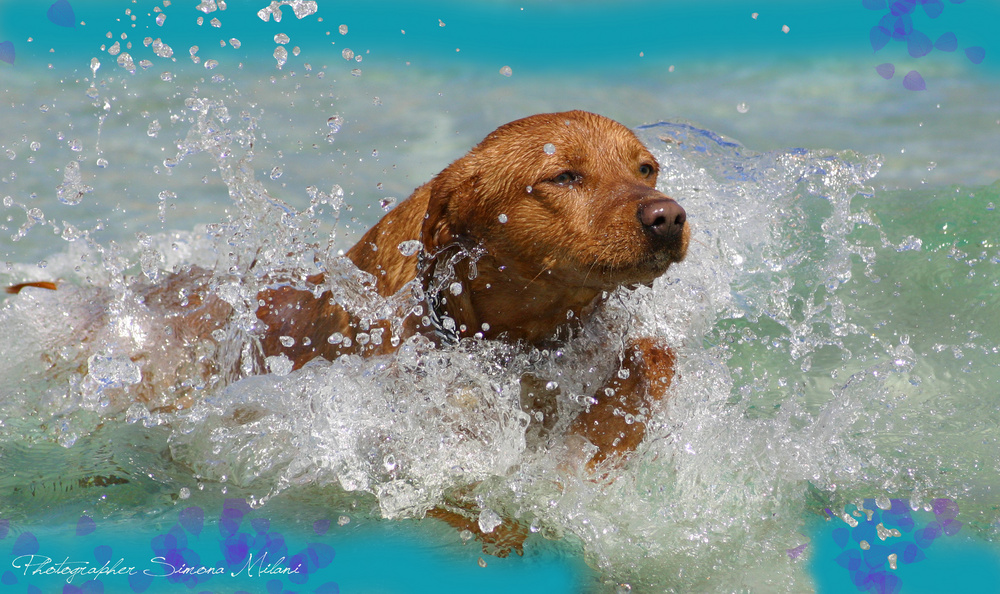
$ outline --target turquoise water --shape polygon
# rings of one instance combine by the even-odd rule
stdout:
[[[482,3],[357,3],[337,7],[283,6],[281,21],[256,14],[266,5],[137,3],[118,7],[73,0],[46,6],[0,2],[0,114],[0,189],[6,216],[0,223],[0,282],[64,279],[66,290],[7,298],[0,323],[0,592],[177,591],[155,556],[225,573],[197,582],[197,591],[417,592],[458,590],[563,592],[758,591],[989,591],[1000,579],[997,561],[1000,313],[1000,116],[994,3],[941,3],[938,17],[914,4],[909,23],[933,43],[954,32],[958,47],[915,57],[904,39],[873,51],[872,28],[894,10],[877,2],[781,3]],[[237,322],[218,352],[170,341],[157,317],[135,301],[130,279],[154,281],[176,266],[199,264],[220,273],[212,288],[235,302],[256,291],[248,260],[288,265],[270,246],[293,246],[332,260],[389,208],[500,124],[531,113],[572,108],[601,112],[634,127],[663,165],[660,188],[682,201],[695,227],[690,258],[648,290],[620,293],[605,325],[567,346],[567,354],[601,351],[620,333],[642,331],[667,339],[681,353],[680,378],[636,460],[605,485],[565,475],[558,444],[527,448],[514,392],[522,368],[541,365],[572,395],[587,372],[559,358],[532,362],[487,343],[440,352],[414,347],[392,363],[421,373],[399,375],[384,361],[340,361],[295,372],[212,383],[181,374],[172,388],[197,392],[200,403],[187,413],[153,413],[125,398],[137,388],[129,355],[156,353],[167,366],[200,356],[229,358],[251,341]],[[495,558],[422,512],[469,483],[478,506],[518,517],[533,528],[522,557]],[[69,563],[134,567],[139,577],[42,575],[23,566],[44,556]],[[487,413],[462,419],[463,443],[437,412],[453,386],[471,390]],[[265,553],[304,573],[248,576],[238,570]],[[908,90],[903,74],[918,70],[927,90]],[[230,419],[250,409],[257,420],[235,425]],[[875,68],[891,62],[895,74],[886,80]]]

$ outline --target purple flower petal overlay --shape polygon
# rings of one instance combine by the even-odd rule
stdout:
[[[226,563],[231,567],[237,567],[245,562],[250,554],[249,535],[241,533],[227,539],[223,544],[223,551]]]
[[[270,520],[263,518],[256,518],[251,521],[251,526],[255,532],[260,533],[267,533],[270,528]]]
[[[204,522],[204,512],[200,507],[192,506],[181,511],[179,518],[179,522],[183,528],[193,535],[199,535],[202,529]]]
[[[944,7],[940,0],[925,0],[923,3],[923,9],[929,18],[934,19],[938,17],[944,11]]]
[[[948,52],[954,52],[957,48],[957,38],[955,34],[951,32],[947,32],[942,34],[935,43],[935,48],[941,51]]]
[[[878,51],[887,45],[891,38],[889,31],[885,27],[879,26],[874,26],[870,32],[870,40],[873,51],[877,52]]]
[[[329,519],[321,519],[314,522],[313,527],[314,533],[317,535],[321,535],[326,534],[330,527],[331,523]]]
[[[899,16],[911,13],[915,7],[915,0],[899,0],[892,3],[889,8],[892,15]]]
[[[77,524],[76,533],[77,536],[84,536],[90,534],[96,530],[96,522],[90,517],[85,515],[80,517]]]
[[[837,564],[853,572],[861,568],[862,564],[862,560],[860,552],[857,550],[851,549],[838,556],[835,560]]]
[[[75,13],[67,0],[58,0],[52,4],[48,10],[47,15],[48,19],[53,23],[59,26],[72,28],[75,27]]]
[[[335,559],[335,550],[330,546],[323,543],[312,543],[307,546],[305,553],[314,567],[321,568],[327,567]],[[805,544],[798,547],[800,553],[808,545]]]
[[[965,50],[967,56],[969,60],[976,64],[980,64],[983,60],[985,56],[985,50],[981,47],[976,46],[974,47],[970,47]]]
[[[16,576],[13,572],[9,571],[5,571],[0,578],[0,584],[8,586],[16,585],[18,581]]]
[[[918,58],[926,55],[932,50],[933,46],[931,40],[925,35],[918,31],[913,31],[908,39],[908,52],[910,56]]]
[[[962,522],[954,519],[950,520],[946,520],[942,522],[942,528],[945,535],[949,536],[953,536],[959,532],[963,524]]]
[[[111,559],[113,552],[112,548],[107,545],[99,545],[94,550],[94,556],[96,561],[100,564],[109,563]]]
[[[920,74],[915,69],[906,74],[903,81],[904,88],[913,91],[919,91],[926,90],[926,83]]]
[[[787,549],[786,552],[791,560],[797,559],[805,550],[808,546],[808,542],[791,549]]]
[[[39,552],[39,544],[37,538],[30,532],[23,532],[16,540],[12,550],[12,556],[18,557],[16,556],[35,554]]]
[[[13,64],[15,60],[15,49],[13,43],[9,41],[0,42],[0,60],[8,63],[9,64]]]
[[[226,499],[223,506],[223,511],[220,518],[219,526],[220,534],[227,537],[235,534],[239,528],[245,513],[249,512],[250,508],[246,501],[241,499]]]
[[[945,498],[934,499],[932,503],[932,510],[938,520],[941,521],[952,520],[956,518],[959,512],[958,502]]]
[[[893,78],[895,71],[894,65],[890,63],[884,63],[876,66],[876,70],[879,75],[883,78],[887,80]]]
[[[832,536],[835,543],[842,549],[847,546],[849,538],[849,532],[847,528],[842,527],[836,529],[832,532]]]
[[[129,585],[132,591],[137,593],[141,593],[148,589],[152,583],[153,577],[142,572],[139,572],[128,576]]]
[[[912,18],[906,15],[902,15],[895,19],[891,22],[890,31],[893,39],[900,40],[907,40],[914,31]]]
[[[864,8],[871,10],[882,10],[886,8],[886,0],[863,0],[862,5],[863,3]]]

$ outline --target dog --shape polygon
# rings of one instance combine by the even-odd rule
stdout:
[[[659,162],[626,126],[586,111],[532,115],[503,125],[383,217],[345,255],[360,269],[372,275],[379,295],[393,297],[411,283],[424,298],[418,311],[393,328],[373,321],[360,324],[333,299],[330,291],[318,292],[285,286],[263,290],[257,315],[266,327],[262,344],[265,356],[288,356],[296,369],[317,356],[331,361],[346,353],[369,355],[389,353],[405,338],[419,332],[442,344],[473,336],[546,348],[560,343],[617,287],[649,284],[686,255],[691,230],[683,207],[656,189]],[[651,337],[630,344],[619,366],[628,373],[618,373],[597,391],[596,403],[576,419],[572,429],[598,448],[590,467],[633,450],[645,435],[643,423],[625,423],[662,396],[672,380],[675,354]],[[438,277],[454,278],[460,285],[447,292],[432,286]],[[410,242],[420,242],[417,253],[399,249]],[[309,277],[312,286],[322,286],[323,276]]]
[[[398,305],[398,315],[380,317],[346,310],[322,273],[296,284],[272,277],[257,297],[262,357],[286,360],[294,370],[319,357],[330,361],[347,354],[369,356],[390,354],[408,338],[420,333],[442,347],[472,337],[544,349],[554,348],[572,336],[616,288],[649,285],[686,256],[691,231],[683,207],[655,188],[660,164],[628,128],[608,118],[581,110],[529,116],[503,125],[385,215],[346,254],[378,295]],[[592,471],[625,460],[646,434],[643,420],[653,402],[662,399],[674,376],[675,353],[656,338],[632,339],[612,367],[616,371],[595,390],[591,403],[570,425],[569,434],[586,440],[594,453],[585,465]],[[466,514],[439,508],[429,513],[460,528],[480,532]],[[194,332],[205,335],[218,327],[226,312],[207,297],[195,304],[211,308],[215,322]],[[537,399],[555,398],[526,377],[521,386]],[[161,287],[146,290],[147,303],[178,292]],[[51,283],[25,283],[9,288],[13,293],[27,286],[54,288]],[[174,316],[183,327],[195,324],[190,315]],[[495,536],[493,541],[513,541],[518,549],[517,535]],[[169,310],[185,305],[171,302]]]

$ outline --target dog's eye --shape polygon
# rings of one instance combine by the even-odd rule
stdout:
[[[655,168],[651,165],[647,163],[645,163],[639,166],[639,172],[643,177],[648,178],[652,176],[655,172]]]
[[[570,185],[579,182],[581,178],[578,174],[570,171],[564,171],[550,180],[554,183],[561,185]]]

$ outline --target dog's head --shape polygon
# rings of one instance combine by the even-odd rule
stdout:
[[[465,156],[440,173],[430,184],[430,201],[422,235],[425,245],[441,247],[456,243],[470,247],[478,246],[516,275],[534,279],[543,278],[570,286],[599,290],[650,282],[685,256],[690,235],[685,212],[678,203],[655,189],[659,166],[655,158],[628,128],[610,119],[582,111],[535,115],[501,126]]]

